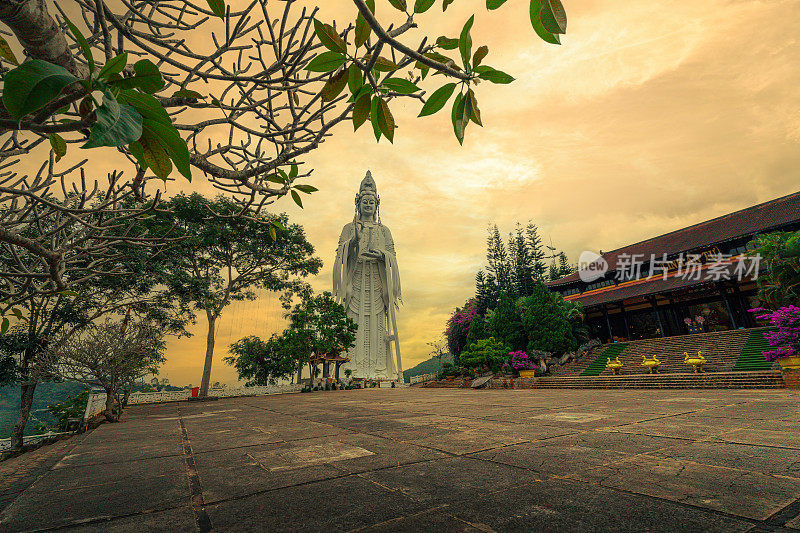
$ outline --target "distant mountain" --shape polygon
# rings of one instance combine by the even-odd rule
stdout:
[[[404,381],[409,384],[411,376],[414,376],[438,372],[440,368],[440,363],[438,357],[433,357],[420,363],[412,368],[404,371]],[[441,357],[441,364],[454,362],[451,354],[447,353]]]

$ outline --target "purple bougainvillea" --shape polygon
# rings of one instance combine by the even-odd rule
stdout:
[[[755,308],[748,311],[755,313],[761,313],[756,319],[768,321],[775,330],[764,332],[764,337],[773,350],[762,352],[767,361],[771,361],[800,354],[800,307],[792,305],[786,307],[782,307],[774,311],[769,311],[762,308]]]
[[[530,358],[528,354],[524,351],[516,351],[508,353],[511,357],[511,367],[518,371],[521,370],[532,370],[536,369],[536,365]]]

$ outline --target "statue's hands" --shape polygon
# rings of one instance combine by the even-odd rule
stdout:
[[[375,259],[382,261],[385,259],[385,255],[383,252],[379,250],[372,249],[362,254],[365,257]]]

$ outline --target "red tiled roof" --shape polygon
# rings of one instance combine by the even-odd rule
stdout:
[[[721,243],[742,237],[767,231],[774,228],[800,220],[800,192],[798,192],[687,227],[605,253],[603,257],[609,265],[616,265],[618,257],[623,254],[641,254],[648,259],[652,253],[659,257],[665,253],[669,255],[698,250],[714,244]],[[575,273],[546,284],[552,288],[580,280],[579,275]]]

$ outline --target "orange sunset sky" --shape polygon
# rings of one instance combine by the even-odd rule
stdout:
[[[380,190],[382,219],[394,234],[405,302],[398,315],[404,369],[430,357],[427,342],[439,340],[450,312],[474,293],[474,275],[483,262],[487,224],[496,223],[507,233],[516,221],[536,223],[545,240],[566,251],[573,263],[582,249],[607,250],[797,191],[800,156],[800,5],[799,1],[563,0],[570,21],[561,46],[547,45],[535,35],[529,23],[526,0],[510,0],[499,10],[486,13],[484,0],[457,0],[444,15],[438,5],[416,19],[427,36],[456,36],[466,19],[475,12],[474,45],[487,44],[491,52],[483,62],[517,77],[511,85],[480,84],[476,90],[485,127],[469,126],[463,148],[455,140],[447,112],[418,120],[420,101],[410,99],[392,105],[398,128],[393,145],[384,140],[377,144],[368,125],[354,134],[350,123],[340,125],[331,138],[305,160],[314,171],[310,182],[321,190],[305,199],[304,211],[285,198],[276,207],[304,226],[325,266],[311,284],[319,291],[331,289],[331,267],[340,230],[353,217],[353,197],[366,170],[371,170]],[[268,336],[285,325],[276,295],[265,294],[256,301],[235,303],[223,312],[219,325],[212,380],[234,385],[237,374],[222,362],[230,343],[246,335]],[[193,338],[171,339],[162,375],[176,385],[199,384],[205,350],[205,316],[199,315]],[[355,7],[347,0],[320,1],[322,20],[344,23],[355,19]],[[170,184],[172,190],[214,192],[200,176],[192,185]],[[429,93],[443,83],[438,75],[420,84]],[[386,0],[376,0],[383,22],[392,9]]]

